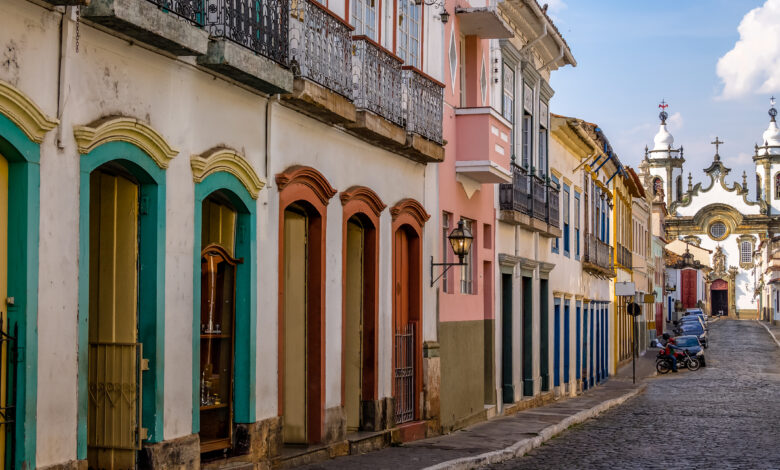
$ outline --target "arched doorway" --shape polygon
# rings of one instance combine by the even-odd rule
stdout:
[[[279,412],[282,417],[283,442],[290,444],[311,444],[322,441],[325,422],[325,279],[327,202],[336,192],[322,175],[313,168],[294,166],[276,176],[277,187],[280,191],[279,302]]]
[[[711,315],[722,315],[727,316],[729,311],[728,292],[728,282],[722,279],[718,279],[711,283],[710,292],[711,290]]]
[[[131,171],[133,167],[127,162],[114,161],[100,166],[89,175],[89,246],[88,397],[87,432],[89,467],[97,468],[134,469],[136,464],[136,450],[140,448],[139,434],[141,425],[141,400],[143,348],[139,322],[139,301],[145,293],[140,286],[141,217],[140,202],[142,183]]]
[[[382,429],[386,422],[383,418],[382,402],[378,400],[378,363],[377,344],[378,322],[378,292],[379,216],[386,206],[370,188],[355,186],[341,193],[340,197],[343,207],[343,256],[342,265],[343,279],[342,288],[343,310],[342,367],[342,405],[346,414],[347,433],[360,430],[373,431]]]
[[[420,416],[418,397],[421,390],[421,334],[420,309],[421,305],[420,238],[417,232],[409,225],[403,225],[394,232],[393,259],[393,284],[394,288],[393,309],[394,343],[394,377],[393,390],[396,424],[418,420]]]

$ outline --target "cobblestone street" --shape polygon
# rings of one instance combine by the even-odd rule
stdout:
[[[710,327],[711,346],[706,351],[707,367],[695,372],[683,371],[651,379],[644,394],[591,420],[570,429],[523,457],[490,467],[496,469],[588,469],[742,468],[759,469],[780,468],[780,447],[777,434],[780,429],[780,351],[767,331],[754,321],[720,320]]]

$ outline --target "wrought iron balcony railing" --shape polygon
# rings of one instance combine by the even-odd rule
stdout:
[[[604,274],[614,275],[614,264],[613,260],[614,254],[614,248],[606,243],[600,240],[594,234],[587,234],[584,238],[584,249],[582,261],[585,265],[584,267],[592,271],[595,270]]]
[[[546,186],[544,181],[536,177],[530,177],[531,182],[532,216],[537,219],[547,222],[548,217],[546,203]]]
[[[203,26],[203,0],[147,0],[166,11],[177,15],[195,24]]]
[[[206,28],[211,36],[230,40],[283,65],[287,65],[287,52],[289,45],[287,39],[289,19],[287,0],[206,0]]]
[[[288,44],[289,5],[288,0],[206,0],[206,27],[212,37],[227,39],[286,66],[288,59]],[[194,3],[202,0],[185,0]]]
[[[526,170],[519,166],[513,165],[513,183],[503,183],[499,185],[499,204],[500,210],[512,210],[526,214],[530,214],[530,204],[528,187],[529,183],[529,178]]]
[[[554,227],[561,228],[560,213],[560,194],[559,189],[552,186],[548,186],[548,223]]]
[[[632,269],[632,254],[629,249],[622,245],[618,244],[617,251],[617,261],[619,265],[627,269]]]
[[[402,60],[387,52],[367,36],[355,36],[352,43],[353,51],[352,71],[353,75],[353,95],[355,106],[359,109],[368,110],[400,126],[403,126],[402,101]]]
[[[414,133],[439,144],[443,143],[442,136],[443,104],[444,90],[440,84],[411,67],[404,67],[402,72],[403,78],[403,108],[407,131]]]
[[[289,40],[290,66],[296,75],[313,81],[347,98],[352,99],[353,82],[352,69],[352,45],[351,32],[353,28],[315,1],[305,0],[291,0],[290,9],[292,21],[290,25]]]

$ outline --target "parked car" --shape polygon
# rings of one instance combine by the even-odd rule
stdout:
[[[701,325],[705,330],[709,330],[707,324],[700,316],[696,315],[689,315],[691,316],[686,316],[680,319],[681,320],[677,323],[680,324],[693,323],[697,323]]]
[[[691,355],[697,358],[702,366],[706,366],[704,352],[704,348],[696,335],[684,335],[682,336],[675,337],[675,345],[680,348],[687,349]]]
[[[706,326],[708,323],[709,319],[707,315],[699,308],[688,308],[684,314],[683,318],[685,318],[689,316],[697,316],[701,318]]]
[[[708,335],[706,329],[702,325],[700,321],[694,322],[691,321],[687,322],[680,322],[674,332],[679,336],[695,335],[703,346],[704,348],[708,348]]]

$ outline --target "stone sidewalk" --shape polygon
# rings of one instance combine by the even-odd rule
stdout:
[[[342,457],[304,467],[309,470],[332,469],[356,470],[361,469],[465,469],[502,461],[524,454],[570,427],[583,422],[613,407],[621,404],[644,391],[645,386],[640,379],[654,374],[655,352],[651,350],[637,360],[637,385],[632,385],[631,362],[623,366],[615,377],[575,398],[561,399],[547,405],[522,411],[510,416],[500,417],[445,435],[387,448],[367,454]]]

